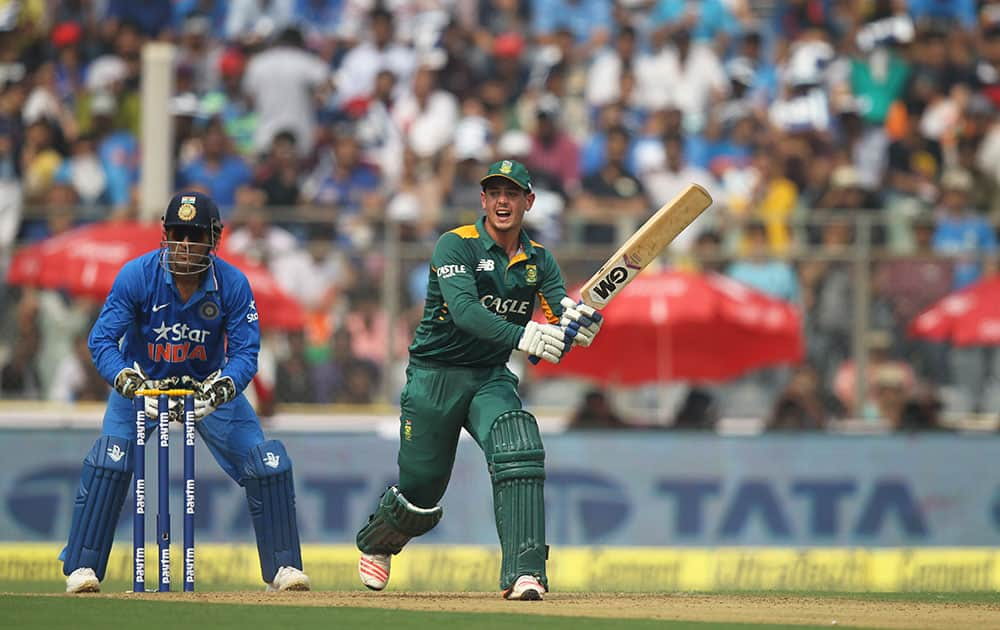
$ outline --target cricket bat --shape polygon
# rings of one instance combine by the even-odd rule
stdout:
[[[707,191],[698,184],[690,184],[672,200],[664,205],[635,232],[581,288],[581,301],[597,310],[601,310],[672,242],[678,235],[710,206],[713,200]]]
[[[713,200],[707,191],[699,185],[691,183],[673,199],[658,210],[623,244],[581,288],[581,301],[597,310],[603,309],[688,226],[710,206]],[[531,363],[537,363],[539,358],[531,356]]]

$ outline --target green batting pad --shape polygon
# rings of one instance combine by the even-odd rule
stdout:
[[[357,546],[364,554],[398,554],[410,539],[430,531],[442,518],[443,512],[441,507],[421,508],[410,503],[395,486],[391,486],[383,493],[375,513],[370,515],[368,523],[357,534]]]
[[[536,420],[530,413],[522,410],[513,410],[500,415],[492,427],[485,449],[493,485],[495,516],[502,554],[500,589],[508,589],[520,575],[534,575],[548,588],[545,566],[547,551],[545,540],[544,497],[544,450]]]

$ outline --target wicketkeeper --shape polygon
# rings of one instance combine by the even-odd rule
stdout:
[[[517,377],[505,366],[515,349],[556,364],[572,344],[589,346],[601,326],[594,310],[568,299],[559,266],[553,256],[522,229],[523,218],[534,202],[529,171],[517,161],[505,160],[494,163],[482,179],[481,204],[485,214],[475,224],[459,227],[441,236],[432,255],[425,308],[410,351],[406,383],[401,394],[399,481],[382,494],[376,509],[358,535],[360,581],[373,590],[384,589],[389,579],[391,556],[400,552],[408,541],[431,530],[443,516],[439,501],[445,492],[453,467],[460,431],[466,429],[485,453],[493,488],[494,508],[502,555],[499,585],[505,599],[540,600],[547,591],[544,503],[544,449],[535,417],[521,407]],[[541,324],[531,321],[537,297],[549,323]]]
[[[311,586],[302,564],[295,506],[291,461],[281,441],[265,440],[258,417],[242,392],[256,373],[260,339],[258,314],[250,286],[243,272],[215,255],[223,227],[215,202],[199,192],[183,192],[172,198],[163,217],[163,238],[160,249],[131,260],[120,271],[88,339],[95,367],[113,387],[104,416],[102,434],[84,460],[68,542],[60,556],[67,579],[67,592],[95,592],[104,578],[115,528],[132,479],[136,429],[132,398],[142,388],[186,388],[195,389],[195,417],[201,438],[225,472],[244,488],[256,535],[262,575],[268,590],[308,590]],[[146,397],[147,435],[157,426],[156,397]],[[181,399],[171,399],[171,418],[180,421],[183,412]]]

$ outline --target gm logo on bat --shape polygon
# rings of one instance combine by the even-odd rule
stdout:
[[[602,303],[606,303],[622,287],[630,281],[632,277],[643,268],[635,262],[629,259],[627,253],[623,258],[623,265],[617,265],[608,271],[600,281],[592,288],[592,292],[596,294],[601,299]]]

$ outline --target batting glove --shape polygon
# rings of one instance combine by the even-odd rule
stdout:
[[[585,304],[575,302],[566,296],[560,302],[564,309],[560,323],[567,335],[573,339],[573,345],[584,347],[590,346],[602,326],[604,319],[600,312]]]
[[[214,412],[218,407],[235,398],[236,394],[235,384],[231,377],[221,375],[221,370],[216,370],[200,383],[195,382],[193,389],[195,390],[194,403],[194,418],[199,420]]]
[[[548,324],[541,324],[531,321],[525,326],[525,330],[516,349],[558,365],[562,356],[568,349],[571,342],[565,335],[563,331],[559,326]]]
[[[116,374],[113,385],[115,390],[124,397],[130,399],[134,398],[136,391],[145,388],[148,379],[136,361],[131,368],[129,367],[124,368]]]

